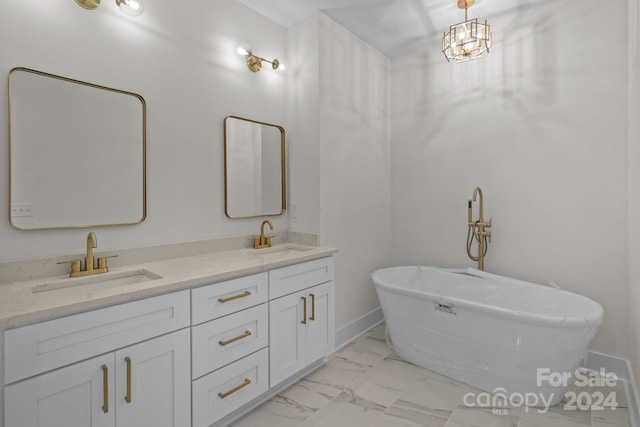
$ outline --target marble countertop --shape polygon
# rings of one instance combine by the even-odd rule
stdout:
[[[106,273],[72,279],[67,275],[4,284],[0,285],[0,327],[8,328],[133,300],[218,282],[333,255],[338,251],[334,248],[318,247],[287,243],[282,243],[267,249],[237,249],[113,268]],[[108,283],[109,279],[134,274],[141,271],[147,271],[152,280],[142,281],[138,283],[124,284],[120,281],[113,279],[114,286]],[[41,292],[33,292],[34,288]]]

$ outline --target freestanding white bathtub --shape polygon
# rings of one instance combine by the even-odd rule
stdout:
[[[573,373],[586,354],[586,348],[601,324],[603,313],[601,305],[585,297],[555,288],[538,285],[470,269],[445,269],[430,267],[407,266],[382,269],[374,272],[372,277],[382,308],[388,333],[394,350],[403,359],[489,392],[499,391],[507,396],[526,396],[533,393],[542,398],[532,406],[556,405],[562,398],[566,388],[557,381],[546,381],[545,373]]]

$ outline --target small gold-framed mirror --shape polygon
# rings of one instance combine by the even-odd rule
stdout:
[[[11,70],[8,77],[9,87],[9,166],[10,170],[9,217],[12,226],[20,230],[39,230],[137,224],[146,219],[146,103],[140,95],[30,69],[19,67]]]
[[[233,116],[229,116],[224,119],[225,188],[225,215],[230,218],[244,218],[283,215],[286,211],[285,136],[285,129],[281,126]]]

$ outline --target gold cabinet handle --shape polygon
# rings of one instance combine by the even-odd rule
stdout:
[[[312,292],[312,294],[310,294],[311,299],[312,311],[311,318],[310,316],[309,320],[315,321],[315,296]]]
[[[235,300],[241,298],[246,297],[251,295],[251,293],[250,291],[246,291],[241,294],[225,298],[220,298],[217,300],[221,303],[224,303]]]
[[[102,368],[103,376],[103,404],[102,409],[105,414],[108,413],[109,409],[108,394],[108,368],[106,365],[102,365],[101,370]]]
[[[306,297],[301,297],[301,298],[303,301],[303,319],[301,322],[301,323],[306,325],[307,323],[307,313],[306,304],[307,300]]]
[[[131,403],[132,399],[131,386],[131,360],[129,357],[125,357],[126,367],[127,382],[126,387],[126,393],[125,400],[127,403]]]
[[[253,334],[249,331],[245,331],[245,333],[225,341],[219,341],[219,345],[221,346],[225,346],[234,342],[250,336]]]
[[[223,399],[243,388],[250,384],[251,384],[251,380],[247,378],[246,378],[243,383],[224,393],[218,393],[219,398]]]

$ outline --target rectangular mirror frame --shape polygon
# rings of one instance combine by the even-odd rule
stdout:
[[[248,218],[253,218],[267,216],[279,216],[286,213],[286,178],[285,131],[285,129],[281,126],[232,115],[225,117],[223,126],[224,130],[224,173],[225,195],[225,215],[229,218],[235,219]],[[254,215],[238,216],[232,216],[229,211],[229,201],[228,164],[227,160],[228,156],[227,127],[227,119],[234,119],[241,120],[265,126],[274,127],[280,131],[280,141],[281,157],[280,155],[281,187],[282,196],[281,205],[281,211],[277,213],[262,213]]]
[[[8,169],[9,179],[9,204],[8,208],[9,220],[11,226],[19,230],[26,231],[40,230],[69,229],[107,226],[130,225],[141,224],[146,219],[147,211],[147,187],[146,182],[147,178],[146,163],[146,100],[140,95],[135,93],[107,87],[82,81],[22,67],[17,67],[10,70],[8,77],[9,123],[8,121],[9,134],[8,141],[9,149],[8,153],[9,157],[9,165]],[[140,101],[142,117],[141,125],[142,129],[141,141],[142,145],[142,162],[141,166],[142,178],[142,214],[139,220],[131,222],[109,223],[94,223],[26,228],[16,225],[12,218],[12,205],[13,201],[12,186],[12,181],[14,178],[12,175],[12,134],[11,130],[12,118],[12,103],[11,78],[13,73],[18,71],[32,73],[41,76],[59,80],[66,82],[134,97]]]

